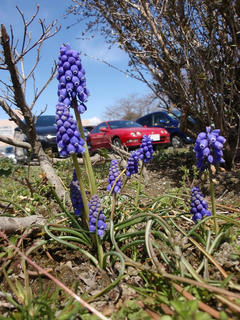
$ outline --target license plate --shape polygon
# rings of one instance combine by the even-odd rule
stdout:
[[[151,134],[150,137],[152,140],[153,141],[159,141],[160,139],[160,134]]]

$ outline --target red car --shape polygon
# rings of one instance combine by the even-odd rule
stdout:
[[[151,137],[153,142],[153,146],[156,145],[168,146],[170,143],[170,137],[169,132],[162,128],[150,127],[145,127],[133,121],[125,120],[115,120],[113,121],[106,121],[101,123],[94,128],[90,133],[88,139],[92,151],[95,151],[96,149],[103,148],[109,149],[111,148],[110,144],[113,144],[119,147],[124,146],[131,148],[135,148],[140,146],[142,139],[143,135],[147,135]]]

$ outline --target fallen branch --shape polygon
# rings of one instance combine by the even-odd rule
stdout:
[[[37,215],[31,215],[33,216],[21,217],[0,217],[0,229],[5,231],[7,233],[11,233],[19,231],[21,231],[24,229],[31,227],[36,227],[43,226],[46,222],[47,220],[41,216]]]

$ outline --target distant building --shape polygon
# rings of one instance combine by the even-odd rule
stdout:
[[[14,138],[14,131],[17,126],[14,121],[13,121],[9,119],[0,119],[0,135],[12,138]],[[5,149],[10,146],[9,145],[5,143],[0,141],[0,153],[5,152]],[[21,119],[23,118],[20,111],[18,110],[13,110]]]

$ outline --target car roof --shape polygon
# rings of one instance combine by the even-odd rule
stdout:
[[[138,118],[137,119],[136,121],[146,116],[153,115],[154,114],[163,113],[168,115],[168,112],[164,110],[158,110],[160,111],[156,111],[149,113],[148,113]]]

